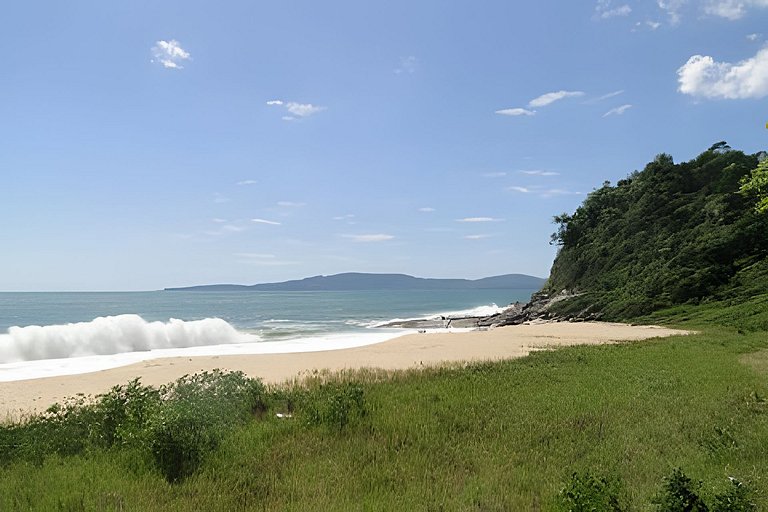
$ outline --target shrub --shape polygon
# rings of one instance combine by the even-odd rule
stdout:
[[[676,468],[673,472],[671,476],[665,479],[665,483],[663,491],[657,495],[654,501],[660,511],[665,512],[708,512],[708,507],[697,492],[701,486],[701,482],[694,483],[690,478],[686,476],[680,468]]]
[[[560,492],[559,497],[562,510],[573,512],[609,511],[620,512],[627,509],[621,506],[619,497],[620,489],[619,482],[602,477],[598,478],[588,472],[581,475],[573,473],[569,482]]]
[[[741,482],[734,478],[731,478],[731,487],[725,492],[715,496],[712,508],[712,512],[749,512],[757,510],[756,505],[751,500],[751,491]]]

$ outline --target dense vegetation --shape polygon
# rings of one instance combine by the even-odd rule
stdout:
[[[768,290],[768,214],[762,211],[768,194],[766,160],[757,167],[764,154],[749,155],[733,150],[724,143],[718,143],[691,161],[675,164],[671,156],[660,154],[640,172],[633,173],[613,186],[607,183],[591,193],[573,215],[565,214],[555,217],[558,228],[552,240],[561,246],[546,287],[551,293],[567,289],[585,294],[560,305],[561,310],[573,313],[598,312],[608,319],[627,319],[679,304],[694,304],[714,300],[726,300],[739,304]]]
[[[768,346],[764,333],[739,334],[735,329],[711,328],[707,334],[602,347],[576,347],[535,354],[525,359],[391,374],[364,372],[311,380],[304,385],[268,389],[238,374],[217,373],[187,378],[160,391],[134,383],[116,388],[93,404],[68,404],[24,423],[1,426],[0,510],[587,510],[756,510],[768,508],[768,488],[763,465],[768,458]],[[674,507],[695,501],[700,508]]]

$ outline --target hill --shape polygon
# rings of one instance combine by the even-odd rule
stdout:
[[[544,291],[552,295],[567,290],[580,295],[558,303],[554,309],[562,313],[583,316],[597,314],[603,318],[616,320],[633,318],[676,305],[709,303],[715,301],[745,302],[768,292],[768,215],[756,208],[757,200],[745,185],[765,154],[748,155],[731,149],[724,142],[716,144],[691,161],[675,164],[670,155],[660,154],[640,172],[634,172],[613,186],[608,182],[592,192],[572,215],[564,214],[554,217],[559,229],[551,237],[560,248]]]
[[[182,288],[166,288],[165,291],[193,291],[210,292],[233,291],[323,291],[386,290],[435,290],[490,289],[540,289],[545,282],[542,278],[521,274],[509,274],[474,280],[460,279],[435,279],[421,278],[400,274],[343,273],[329,276],[317,276],[296,280],[274,283],[264,283],[249,286],[226,284],[195,286]]]

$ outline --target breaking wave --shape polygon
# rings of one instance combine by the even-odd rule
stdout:
[[[156,321],[148,322],[135,313],[115,316],[100,317],[88,322],[72,323],[63,325],[10,327],[6,335],[0,335],[0,364],[28,361],[126,353],[161,349],[184,348],[244,342],[248,336],[238,332],[233,326],[218,317],[194,321],[171,319],[167,322]]]

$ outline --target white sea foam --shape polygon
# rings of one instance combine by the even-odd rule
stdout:
[[[481,317],[490,316],[504,311],[509,306],[501,307],[493,303],[489,305],[484,305],[464,310],[453,311],[430,314],[421,317],[403,318],[396,318],[383,321],[374,321],[363,324],[367,327],[379,327],[386,326],[393,323],[400,323],[421,320],[430,320],[453,319],[472,317]]]
[[[184,348],[208,345],[216,345],[243,341],[244,334],[240,333],[224,320],[215,318],[193,321],[172,319],[167,322],[147,322],[138,315],[127,314],[97,318],[92,321],[61,325],[14,327],[8,328],[8,334],[0,335],[0,363],[8,363],[28,361],[114,354],[162,349]]]
[[[156,358],[173,357],[309,352],[359,347],[382,342],[414,331],[387,331],[325,335],[262,343],[258,335],[240,332],[223,320],[212,318],[196,321],[171,320],[167,322],[147,322],[137,315],[120,315],[113,317],[102,317],[89,322],[41,327],[35,326],[10,328],[8,334],[0,336],[0,382],[85,373],[118,367]]]

